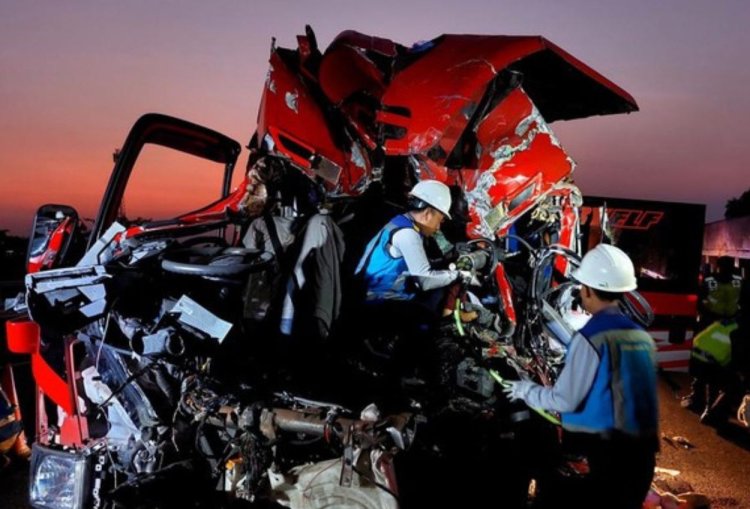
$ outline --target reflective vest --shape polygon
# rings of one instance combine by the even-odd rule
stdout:
[[[707,288],[707,296],[705,301],[706,309],[712,313],[720,317],[727,318],[733,317],[738,311],[742,279],[738,276],[732,276],[732,280],[725,282],[720,282],[714,277],[710,277],[705,280]]]
[[[600,360],[594,381],[586,397],[575,411],[561,413],[562,426],[565,430],[606,435],[616,430],[631,436],[650,437],[655,435],[658,427],[657,374],[655,355],[655,343],[648,333],[617,309],[606,309],[595,314],[579,332],[583,337],[578,339],[588,341],[597,352]]]
[[[693,347],[691,353],[692,357],[704,363],[715,364],[722,366],[728,365],[731,360],[731,344],[730,333],[739,327],[736,322],[728,322],[716,321],[710,325],[696,336],[693,341]]]
[[[406,291],[406,279],[409,275],[407,266],[403,257],[392,257],[389,250],[394,234],[398,231],[405,228],[412,228],[419,231],[413,220],[408,215],[400,215],[395,217],[387,224],[381,230],[369,243],[362,258],[359,263],[355,273],[363,275],[367,289],[367,301],[374,301],[391,299],[398,300],[409,300],[415,297],[415,293]]]

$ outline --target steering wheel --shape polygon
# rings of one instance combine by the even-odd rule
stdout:
[[[203,277],[226,278],[263,270],[269,267],[274,258],[273,253],[238,247],[225,247],[215,245],[211,246],[182,247],[169,251],[163,256],[161,264],[162,269],[170,273],[183,275]]]
[[[223,247],[224,248],[229,247],[228,243],[224,238],[215,235],[211,236],[207,235],[190,238],[180,242],[179,245],[184,248],[204,245],[207,246]]]

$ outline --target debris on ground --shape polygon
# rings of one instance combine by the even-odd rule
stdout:
[[[661,439],[665,441],[667,444],[676,449],[677,445],[673,442],[675,441],[665,433],[661,433]]]
[[[656,467],[654,478],[651,488],[648,493],[642,509],[705,509],[710,507],[710,501],[705,495],[695,492],[692,486],[686,481],[680,478],[680,471],[666,468]]]
[[[694,444],[689,441],[686,437],[680,436],[673,436],[671,439],[674,443],[684,448],[685,449],[691,449],[696,447]]]
[[[671,436],[665,433],[661,433],[661,439],[669,445],[675,449],[682,448],[688,450],[697,447],[685,437],[677,435]]]

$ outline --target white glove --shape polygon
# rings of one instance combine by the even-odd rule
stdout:
[[[462,281],[470,286],[474,286],[477,287],[481,286],[481,283],[474,272],[470,271],[460,270],[459,273]]]
[[[531,388],[535,385],[533,382],[527,381],[506,381],[506,385],[503,387],[503,391],[508,399],[511,401],[525,400],[529,393]]]

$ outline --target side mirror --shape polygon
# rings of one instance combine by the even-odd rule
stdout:
[[[49,204],[39,208],[35,216],[33,227],[30,237],[27,258],[27,272],[32,273],[44,270],[72,265],[83,253],[85,246],[84,228],[75,209],[69,206]]]

